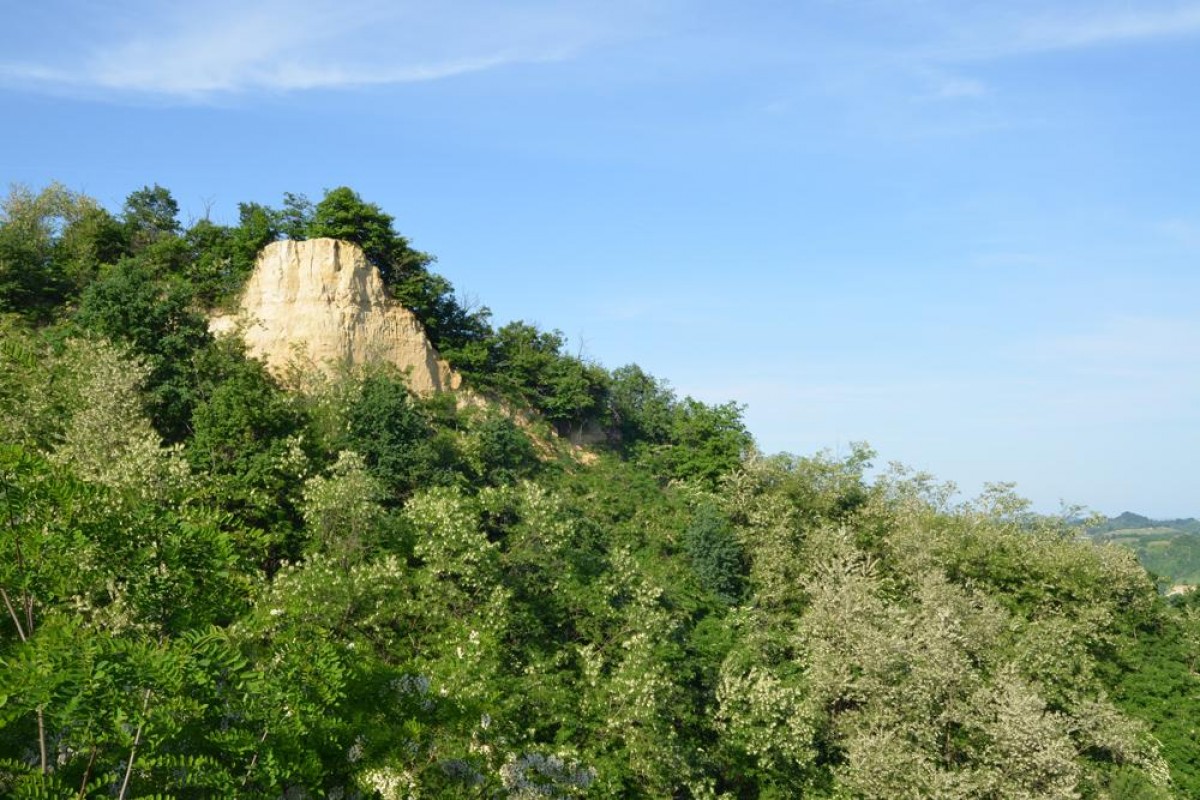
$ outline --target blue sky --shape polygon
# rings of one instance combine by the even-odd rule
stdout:
[[[707,402],[738,400],[763,451],[846,452],[850,441],[867,440],[880,454],[977,492],[984,481],[1014,481],[1039,510],[1056,511],[1061,500],[1112,514],[1127,509],[1158,516],[1200,516],[1200,158],[1200,1],[902,0],[479,2],[72,2],[6,3],[0,38],[0,181],[42,186],[55,179],[117,208],[130,191],[155,182],[171,189],[189,219],[234,220],[239,200],[278,204],[285,190],[319,198],[324,189],[346,184],[396,217],[398,226],[462,292],[489,305],[498,323],[521,318],[563,331],[578,350],[612,368],[632,361]]]

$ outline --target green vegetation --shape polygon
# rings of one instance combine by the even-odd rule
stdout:
[[[1155,520],[1129,512],[1125,512],[1115,517],[1107,519],[1100,523],[1089,527],[1089,533],[1097,534],[1114,533],[1122,531],[1138,531],[1148,529],[1170,530],[1182,533],[1200,534],[1200,520],[1192,518],[1169,520]]]
[[[1129,511],[1088,528],[1088,533],[1097,540],[1125,546],[1133,550],[1146,569],[1163,582],[1165,587],[1200,585],[1200,519],[1183,519],[1156,521]]]
[[[1068,521],[1036,517],[1002,485],[957,506],[944,486],[897,469],[868,480],[872,452],[859,446],[847,458],[758,455],[733,403],[708,407],[631,365],[612,371],[567,353],[562,335],[519,322],[493,329],[485,309],[469,312],[379,208],[340,188],[316,204],[289,194],[280,210],[245,204],[234,228],[204,220],[184,229],[169,192],[155,185],[134,193],[118,216],[58,187],[13,193],[0,220],[0,559],[0,796],[19,798],[398,797],[791,798],[1179,798],[1200,796],[1199,614],[1193,597],[1168,603],[1126,548],[1092,542]],[[277,237],[332,234],[361,243],[487,405],[413,396],[400,375],[385,366],[283,386],[234,342],[209,336],[204,314],[236,294],[260,245]]]

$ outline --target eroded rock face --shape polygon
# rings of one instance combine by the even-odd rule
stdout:
[[[213,333],[241,332],[251,355],[264,360],[272,371],[279,373],[291,363],[309,364],[330,372],[347,365],[387,362],[409,372],[410,387],[419,394],[458,388],[462,380],[436,352],[415,315],[388,297],[377,269],[368,262],[359,246],[330,238],[303,241],[284,240],[270,244],[260,253],[255,270],[244,289],[237,314],[215,317],[209,325]]]

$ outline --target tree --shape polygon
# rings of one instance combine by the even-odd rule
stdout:
[[[147,186],[130,194],[125,201],[122,217],[129,238],[135,250],[141,249],[163,238],[178,235],[182,229],[178,220],[179,206],[167,189],[156,184],[152,187]]]
[[[56,306],[76,294],[92,280],[102,264],[114,261],[125,251],[124,234],[117,222],[91,198],[70,191],[58,184],[52,184],[36,194],[27,188],[16,185],[0,206],[0,309],[19,312],[36,321],[45,321]]]
[[[672,408],[668,443],[647,449],[645,457],[656,471],[668,478],[700,480],[712,485],[722,476],[736,469],[754,442],[741,419],[742,407],[733,402],[711,406],[689,397]]]
[[[433,453],[429,447],[432,431],[410,394],[407,385],[400,376],[380,372],[366,375],[346,412],[346,428],[345,447],[362,455],[370,472],[393,496],[405,496],[424,481],[430,481],[429,468],[433,466]]]
[[[395,286],[423,272],[432,259],[429,255],[412,249],[406,239],[394,230],[392,217],[382,211],[377,204],[364,202],[359,195],[347,187],[340,187],[329,191],[315,207],[305,230],[306,238],[328,237],[352,242],[361,246],[369,261],[379,269],[385,285]]]
[[[230,295],[240,289],[248,273],[241,264],[235,265],[234,260],[235,251],[233,230],[202,218],[186,231],[184,238],[189,252],[184,276],[195,299],[205,307],[213,307],[221,299]]]
[[[599,417],[608,378],[604,369],[562,352],[566,340],[560,331],[541,331],[537,326],[517,320],[499,329],[489,341],[489,370],[485,380],[507,397],[521,401],[539,411],[563,433],[581,429],[584,424]]]
[[[309,479],[304,486],[302,512],[310,539],[319,551],[340,560],[345,567],[360,561],[377,550],[386,530],[387,515],[381,503],[387,495],[381,483],[368,472],[361,456],[351,451],[343,451],[327,476],[320,475]]]
[[[141,410],[140,389],[150,369],[105,341],[72,341],[60,360],[73,384],[67,400],[68,418],[52,458],[57,462],[68,465],[78,477],[120,491],[127,491],[145,498],[166,498],[187,481],[187,468],[178,450],[162,448],[159,436]]]
[[[238,203],[239,223],[234,230],[234,239],[241,261],[252,266],[262,248],[282,236],[282,222],[268,207],[255,203]]]
[[[309,232],[314,213],[314,205],[305,195],[285,192],[283,196],[283,208],[276,212],[272,212],[281,235],[289,239],[300,240],[311,237]]]
[[[673,410],[677,404],[676,396],[668,384],[655,378],[644,371],[636,363],[613,370],[607,398],[611,424],[622,445],[628,450],[639,444],[645,445],[667,443],[671,434]]]
[[[171,443],[185,438],[195,401],[192,379],[194,359],[200,350],[212,342],[206,320],[192,308],[192,296],[186,285],[174,280],[162,280],[157,269],[139,257],[124,259],[84,292],[76,318],[78,324],[115,342],[129,344],[151,369],[147,381],[151,417],[158,431]]]
[[[741,599],[744,588],[746,566],[744,554],[728,519],[714,506],[706,503],[698,508],[683,537],[684,549],[702,586],[724,603],[735,604]]]
[[[435,347],[446,351],[452,362],[459,357],[470,359],[473,352],[471,345],[484,339],[490,331],[487,308],[469,310],[459,303],[448,280],[427,269],[434,260],[429,254],[413,249],[407,239],[395,230],[393,217],[385,213],[378,205],[364,201],[357,193],[346,186],[327,191],[321,202],[313,206],[302,196],[286,195],[281,227],[284,234],[296,238],[328,237],[359,244],[368,259],[380,272],[382,279],[394,298],[418,317]]]
[[[474,476],[479,483],[490,485],[502,485],[514,483],[520,478],[535,473],[539,465],[537,454],[530,439],[510,417],[493,408],[485,412],[473,414],[468,420],[467,439],[464,448]]]
[[[218,502],[264,535],[266,568],[271,571],[278,559],[299,558],[302,545],[298,537],[300,515],[298,510],[301,477],[308,469],[308,455],[304,449],[303,431],[306,420],[301,410],[276,384],[261,363],[235,353],[218,353],[212,355],[222,363],[209,367],[211,384],[205,387],[206,397],[196,404],[191,420],[192,435],[185,454],[193,469],[209,478],[209,488]]]
[[[98,277],[103,266],[113,264],[128,253],[129,243],[124,229],[120,222],[107,211],[90,199],[81,196],[78,205],[69,218],[56,244],[55,261],[64,278],[68,281],[72,296],[76,296]]]

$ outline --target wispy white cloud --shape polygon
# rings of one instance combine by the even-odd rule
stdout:
[[[1200,32],[1200,6],[1194,3],[1155,8],[1151,3],[1133,9],[1127,6],[1111,10],[1090,8],[1071,14],[1056,14],[1046,13],[1035,16],[1023,24],[1013,47],[1026,50],[1063,50],[1195,35]]]
[[[508,66],[561,60],[615,36],[643,15],[623,3],[572,2],[551,4],[537,0],[492,4],[469,0],[444,4],[423,0],[389,3],[367,0],[237,3],[224,1],[175,4],[142,3],[139,8],[140,25],[104,25],[103,19],[76,23],[100,26],[100,34],[76,51],[49,46],[48,35],[41,51],[0,63],[0,79],[12,87],[146,94],[192,99],[257,91],[290,91],[430,81]]]
[[[1136,4],[1088,1],[1026,2],[1015,0],[1005,3],[952,4],[932,3],[925,7],[930,34],[920,49],[920,57],[951,63],[989,60],[1040,53],[1143,43],[1152,41],[1200,35],[1200,3],[1150,0]]]
[[[851,128],[891,139],[964,137],[1001,130],[1039,128],[1055,115],[1036,113],[1035,84],[1005,69],[1022,59],[1047,54],[1080,54],[1102,48],[1153,46],[1200,37],[1200,0],[1016,0],[874,0],[868,3],[840,6],[833,25],[796,33],[804,39],[797,93],[809,87],[815,95],[846,102]]]
[[[259,0],[255,2],[204,0],[174,4],[135,0],[120,5],[121,13],[79,0],[46,0],[55,10],[7,14],[8,33],[0,33],[0,82],[17,88],[142,94],[193,99],[258,91],[290,91],[430,81],[514,65],[563,61],[600,45],[655,30],[666,35],[654,41],[666,64],[683,57],[700,73],[731,60],[757,64],[777,48],[785,60],[800,52],[809,53],[841,91],[847,87],[836,75],[869,76],[867,82],[913,79],[910,96],[922,100],[961,101],[991,94],[991,87],[971,71],[981,62],[1039,52],[1076,49],[1200,34],[1200,1],[1145,0],[1135,5],[1108,0],[1011,0],[1005,3],[977,0],[879,0],[832,26],[818,24],[829,10],[789,12],[775,27],[795,33],[759,32],[755,39],[728,45],[733,51],[714,59],[711,36],[698,36],[688,19],[704,12],[680,0],[512,0],[500,3],[477,0]],[[759,29],[751,24],[728,33],[731,40]],[[786,97],[767,109],[776,114],[790,102]]]

